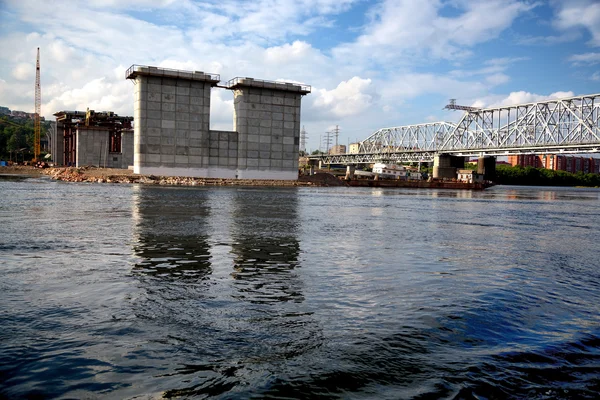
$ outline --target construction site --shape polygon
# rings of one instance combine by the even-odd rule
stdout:
[[[295,180],[298,176],[298,157],[301,137],[300,130],[301,98],[312,91],[309,85],[261,80],[248,77],[235,78],[222,85],[218,74],[133,65],[126,72],[125,78],[132,82],[134,116],[120,116],[111,111],[80,110],[55,112],[56,126],[50,138],[47,160],[51,158],[53,166],[81,167],[88,166],[123,169],[132,169],[135,174],[148,175],[215,178]],[[232,91],[234,99],[233,131],[210,130],[211,92],[214,87]],[[41,108],[40,59],[38,50],[36,63],[35,130],[33,163],[40,163],[40,120]]]
[[[121,168],[126,169],[133,164],[133,131],[132,127],[133,117],[121,117],[111,112],[96,112],[88,109],[87,111],[60,111],[54,114],[56,118],[56,133],[51,139],[52,156],[54,160],[54,164],[60,166],[95,166],[107,168]]]
[[[54,113],[56,121],[52,134],[45,133],[49,139],[47,160],[52,160],[54,166],[111,168],[129,170],[138,175],[227,179],[296,180],[299,172],[299,154],[305,153],[306,131],[301,128],[301,101],[312,90],[309,85],[236,76],[222,85],[219,74],[134,65],[125,71],[125,78],[132,83],[134,116],[120,116],[111,111],[59,111]],[[496,157],[508,157],[511,164],[540,167],[571,172],[597,173],[599,164],[595,158],[567,157],[566,153],[575,155],[600,152],[600,95],[595,94],[484,109],[456,104],[453,98],[445,108],[464,112],[458,123],[434,122],[379,129],[364,140],[345,146],[338,143],[339,126],[326,134],[325,140],[327,151],[304,158],[312,174],[317,167],[338,165],[347,167],[347,179],[353,179],[356,166],[380,164],[394,166],[410,163],[433,163],[432,180],[457,180],[467,157],[478,157],[478,173],[486,181],[494,180]],[[211,95],[213,89],[224,89],[233,92],[233,130],[210,130]],[[41,110],[40,55],[38,47],[36,63],[33,163],[40,162],[40,133]],[[463,174],[463,179],[472,180],[474,175]]]

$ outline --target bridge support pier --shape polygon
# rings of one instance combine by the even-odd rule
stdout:
[[[447,154],[439,154],[434,157],[433,176],[434,179],[452,179],[457,177],[456,172],[457,168],[464,168],[465,162],[465,157],[460,156],[460,157]]]
[[[345,178],[346,180],[350,180],[354,178],[355,166],[349,165],[348,164]]]
[[[323,169],[322,168],[323,163],[322,160],[319,160],[318,167],[319,170]]]
[[[494,181],[496,177],[496,157],[491,156],[478,157],[477,172],[479,174],[483,174],[483,180]]]

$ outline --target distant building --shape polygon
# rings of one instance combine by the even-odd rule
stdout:
[[[561,170],[573,173],[579,172],[588,173],[600,173],[600,159],[587,157],[550,154],[548,155],[519,155],[509,156],[508,159],[509,163],[513,166],[519,165],[525,167],[529,166],[536,168],[542,168],[554,170]]]
[[[349,154],[357,154],[359,153],[360,143],[351,143],[349,146]]]
[[[346,145],[335,145],[329,150],[329,154],[332,155],[346,154]]]

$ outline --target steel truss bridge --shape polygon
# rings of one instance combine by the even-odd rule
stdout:
[[[532,103],[466,111],[458,123],[437,122],[380,129],[359,143],[358,153],[350,154],[313,156],[309,158],[321,160],[324,164],[355,164],[381,162],[403,162],[432,161],[436,154],[448,154],[458,156],[503,156],[516,154],[593,153],[600,152],[600,94],[550,100]]]

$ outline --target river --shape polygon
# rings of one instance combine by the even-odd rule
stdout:
[[[224,398],[326,398],[431,399],[533,398],[540,399],[596,398],[600,390],[600,277],[598,241],[600,230],[600,189],[496,187],[481,191],[355,188],[210,188],[66,183],[39,178],[0,181],[0,398]]]

